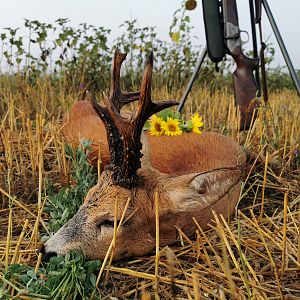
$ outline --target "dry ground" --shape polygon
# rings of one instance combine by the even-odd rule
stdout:
[[[109,269],[105,268],[99,283],[99,291],[104,296],[110,295],[122,299],[142,298],[149,299],[154,295],[163,299],[232,299],[300,299],[300,242],[299,238],[300,224],[300,155],[299,151],[300,131],[300,110],[299,99],[295,92],[285,91],[272,94],[268,105],[263,105],[259,110],[259,116],[252,130],[248,132],[239,132],[237,124],[232,96],[225,91],[212,94],[208,90],[194,89],[188,101],[185,113],[187,117],[192,113],[197,111],[203,116],[206,130],[214,130],[230,136],[246,147],[265,156],[265,162],[257,165],[250,170],[245,182],[238,209],[230,221],[221,216],[216,216],[210,231],[204,232],[199,227],[193,239],[189,239],[181,232],[181,240],[175,245],[161,249],[159,257],[155,254],[112,264]],[[65,94],[52,89],[49,83],[45,81],[40,83],[36,89],[25,85],[14,91],[2,87],[0,91],[1,102],[0,149],[0,278],[8,265],[16,262],[36,265],[38,256],[36,250],[40,244],[39,231],[46,227],[47,216],[42,211],[47,195],[45,188],[46,180],[51,180],[57,189],[69,182],[70,166],[64,155],[64,144],[61,134],[61,122],[62,114],[71,104],[77,96]],[[154,99],[178,99],[183,91],[170,94],[165,90],[154,91]],[[18,298],[29,299],[29,296],[23,295]],[[12,288],[11,292],[12,298],[16,291]]]

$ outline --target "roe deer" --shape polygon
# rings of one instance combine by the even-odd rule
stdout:
[[[119,221],[129,197],[131,200],[125,214],[125,222],[120,226],[114,251],[114,259],[122,259],[126,257],[144,255],[155,248],[155,223],[154,194],[159,196],[160,246],[176,242],[178,226],[189,236],[194,234],[196,226],[192,219],[193,216],[205,231],[212,217],[212,210],[227,217],[233,212],[238,201],[241,187],[241,181],[246,163],[246,155],[242,147],[226,136],[211,132],[206,132],[200,135],[189,133],[173,137],[162,136],[158,137],[141,133],[145,122],[152,114],[177,103],[173,101],[151,102],[151,85],[153,58],[152,53],[147,61],[143,74],[140,92],[126,94],[120,91],[120,68],[127,55],[116,50],[113,62],[110,96],[105,101],[106,107],[101,107],[91,96],[91,105],[88,101],[79,102],[73,106],[65,130],[68,140],[75,141],[79,135],[101,143],[101,160],[105,167],[96,185],[88,193],[77,214],[71,219],[53,236],[48,240],[42,250],[45,258],[53,254],[65,254],[71,250],[82,250],[89,259],[103,259],[113,238],[114,232],[114,217]],[[121,109],[125,104],[137,100],[138,106],[132,115],[128,116],[121,115]],[[117,217],[114,209],[116,198],[118,202]],[[143,160],[141,151],[142,147],[141,138],[143,142]],[[107,143],[103,142],[107,135]],[[99,153],[96,146],[95,153]]]

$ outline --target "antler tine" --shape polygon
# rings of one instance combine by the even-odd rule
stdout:
[[[137,109],[135,113],[134,119],[139,119],[139,122],[143,122],[143,127],[145,121],[152,115],[164,109],[179,104],[175,101],[170,100],[159,102],[152,102],[151,97],[152,69],[153,71],[153,52],[151,52],[147,60],[142,79],[139,102]]]
[[[115,50],[112,68],[111,81],[110,99],[117,110],[120,111],[123,106],[131,102],[135,101],[139,99],[140,92],[138,90],[137,92],[125,93],[122,92],[120,86],[120,70],[123,62],[126,58],[127,54],[126,53],[124,54],[120,52],[118,48]]]
[[[107,137],[110,153],[111,164],[110,168],[113,169],[112,165],[113,166],[118,166],[122,164],[123,160],[123,155],[122,138],[115,123],[115,116],[113,112],[108,110],[108,108],[100,106],[97,102],[95,96],[88,91],[86,91],[86,97],[90,102],[94,109],[97,114],[103,122],[106,128],[107,133]],[[107,106],[109,104],[108,101],[105,101]]]
[[[115,51],[113,60],[111,78],[111,84],[110,97],[113,98],[113,96],[117,94],[117,95],[121,93],[120,84],[120,72],[121,66],[123,62],[126,58],[127,54],[126,53],[124,54],[120,52],[118,48]]]

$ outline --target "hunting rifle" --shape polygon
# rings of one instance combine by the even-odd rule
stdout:
[[[177,111],[181,112],[194,82],[200,70],[207,53],[212,62],[218,63],[224,59],[225,54],[230,54],[235,60],[237,67],[233,74],[234,80],[235,101],[241,112],[241,130],[248,129],[251,124],[251,120],[256,117],[256,108],[258,104],[258,99],[261,95],[260,88],[259,64],[256,36],[256,24],[259,23],[261,47],[260,58],[263,91],[263,96],[265,103],[268,99],[267,92],[266,74],[264,66],[264,57],[263,53],[265,46],[262,39],[261,18],[261,12],[263,7],[268,18],[275,36],[280,47],[281,52],[284,58],[299,96],[300,96],[300,80],[291,61],[272,13],[267,0],[249,0],[254,58],[250,58],[244,55],[242,48],[242,44],[238,22],[238,18],[236,0],[202,0],[205,29],[207,46],[204,47],[192,76],[188,83],[186,90],[180,101]],[[186,9],[190,10],[195,9],[197,2],[196,0],[186,0]],[[253,72],[254,68],[256,75],[254,80]],[[254,10],[254,1],[255,3],[255,13]]]
[[[194,72],[189,82],[185,93],[180,102],[178,110],[181,113],[185,101],[207,52],[211,62],[217,63],[223,60],[226,54],[230,54],[236,62],[236,69],[233,74],[234,82],[234,89],[235,103],[239,108],[241,116],[240,123],[240,129],[245,130],[250,128],[251,122],[256,115],[255,109],[258,105],[257,94],[258,96],[258,86],[254,77],[253,72],[257,67],[259,63],[259,58],[249,58],[244,54],[242,49],[241,30],[239,29],[237,8],[236,5],[236,0],[202,0],[205,29],[207,46],[204,48]],[[195,0],[188,0],[189,3]]]
[[[256,116],[256,111],[255,109],[258,105],[257,95],[258,89],[256,81],[254,77],[253,72],[257,67],[259,63],[259,58],[250,58],[245,55],[242,50],[242,43],[240,34],[241,30],[239,29],[237,9],[236,4],[236,0],[222,0],[224,24],[224,39],[228,53],[232,56],[236,64],[236,68],[233,74],[234,82],[234,92],[236,104],[239,108],[241,113],[240,129],[249,129],[251,124],[252,118]],[[212,1],[210,0],[202,0],[205,1]]]
[[[202,0],[203,8],[203,12],[205,27],[208,55],[212,62],[218,63],[218,62],[222,61],[226,53],[232,56],[236,64],[236,68],[233,74],[234,82],[234,93],[236,106],[238,106],[241,114],[240,123],[240,129],[245,130],[250,128],[252,118],[256,116],[255,108],[258,106],[257,96],[258,92],[258,87],[253,72],[257,67],[259,63],[259,58],[248,58],[243,52],[242,48],[241,31],[239,27],[236,0]]]

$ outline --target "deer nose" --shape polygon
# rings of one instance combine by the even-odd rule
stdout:
[[[53,252],[48,252],[47,253],[46,248],[44,244],[40,249],[39,251],[42,255],[42,262],[49,262],[51,257],[57,256],[57,253]]]

